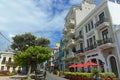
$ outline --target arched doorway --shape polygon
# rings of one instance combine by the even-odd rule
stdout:
[[[115,73],[118,78],[118,71],[116,61],[114,56],[111,56],[110,59],[111,71],[111,72]]]
[[[105,72],[104,65],[106,63],[102,62],[99,58],[98,62],[99,60],[99,67],[101,71],[101,72]]]

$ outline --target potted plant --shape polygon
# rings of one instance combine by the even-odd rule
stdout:
[[[105,73],[100,73],[101,79],[102,80],[108,80],[113,79],[111,80],[116,80],[116,75],[114,73],[110,72],[103,72]]]

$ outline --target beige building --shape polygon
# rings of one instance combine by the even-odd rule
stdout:
[[[104,0],[97,6],[95,6],[94,2],[91,1],[93,0],[83,0],[83,1],[80,6],[81,7],[72,7],[69,12],[65,19],[66,22],[63,31],[64,36],[63,41],[65,45],[64,45],[63,49],[65,52],[65,58],[63,58],[65,62],[65,67],[68,67],[70,64],[75,63],[85,63],[89,61],[95,62],[95,63],[99,64],[98,69],[104,72],[113,72],[118,76],[116,77],[120,77],[120,57],[119,49],[117,46],[117,42],[115,36],[114,27],[115,29],[116,25],[120,24],[120,4],[112,2],[108,0]],[[68,25],[69,24],[71,25]]]
[[[12,52],[1,52],[0,55],[1,56],[0,59],[0,70],[2,71],[6,71],[6,70],[11,72],[15,72],[19,69],[17,68],[21,68],[13,65],[14,60],[13,62],[13,57],[14,53]]]
[[[59,48],[60,44],[58,43],[56,43],[54,48],[51,48],[51,55],[54,57],[50,58],[50,60],[48,62],[48,67],[50,71],[52,71],[56,68],[54,67],[58,67],[56,65],[56,60],[58,56]]]

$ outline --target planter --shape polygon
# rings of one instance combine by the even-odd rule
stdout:
[[[117,78],[110,78],[112,79],[108,78],[101,78],[101,80],[117,80]]]

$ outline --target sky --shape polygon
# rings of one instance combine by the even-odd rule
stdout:
[[[0,51],[7,49],[9,45],[10,45],[12,41],[11,37],[12,37],[18,34],[23,34],[27,32],[31,32],[33,34],[38,37],[43,37],[47,38],[52,41],[51,42],[50,46],[52,47],[56,45],[55,44],[56,42],[60,42],[61,37],[63,36],[62,34],[62,30],[64,26],[65,21],[64,20],[64,19],[68,12],[71,6],[74,5],[79,6],[82,0],[0,0],[0,33],[2,33],[7,39],[0,35]],[[98,4],[101,0],[93,0]]]

